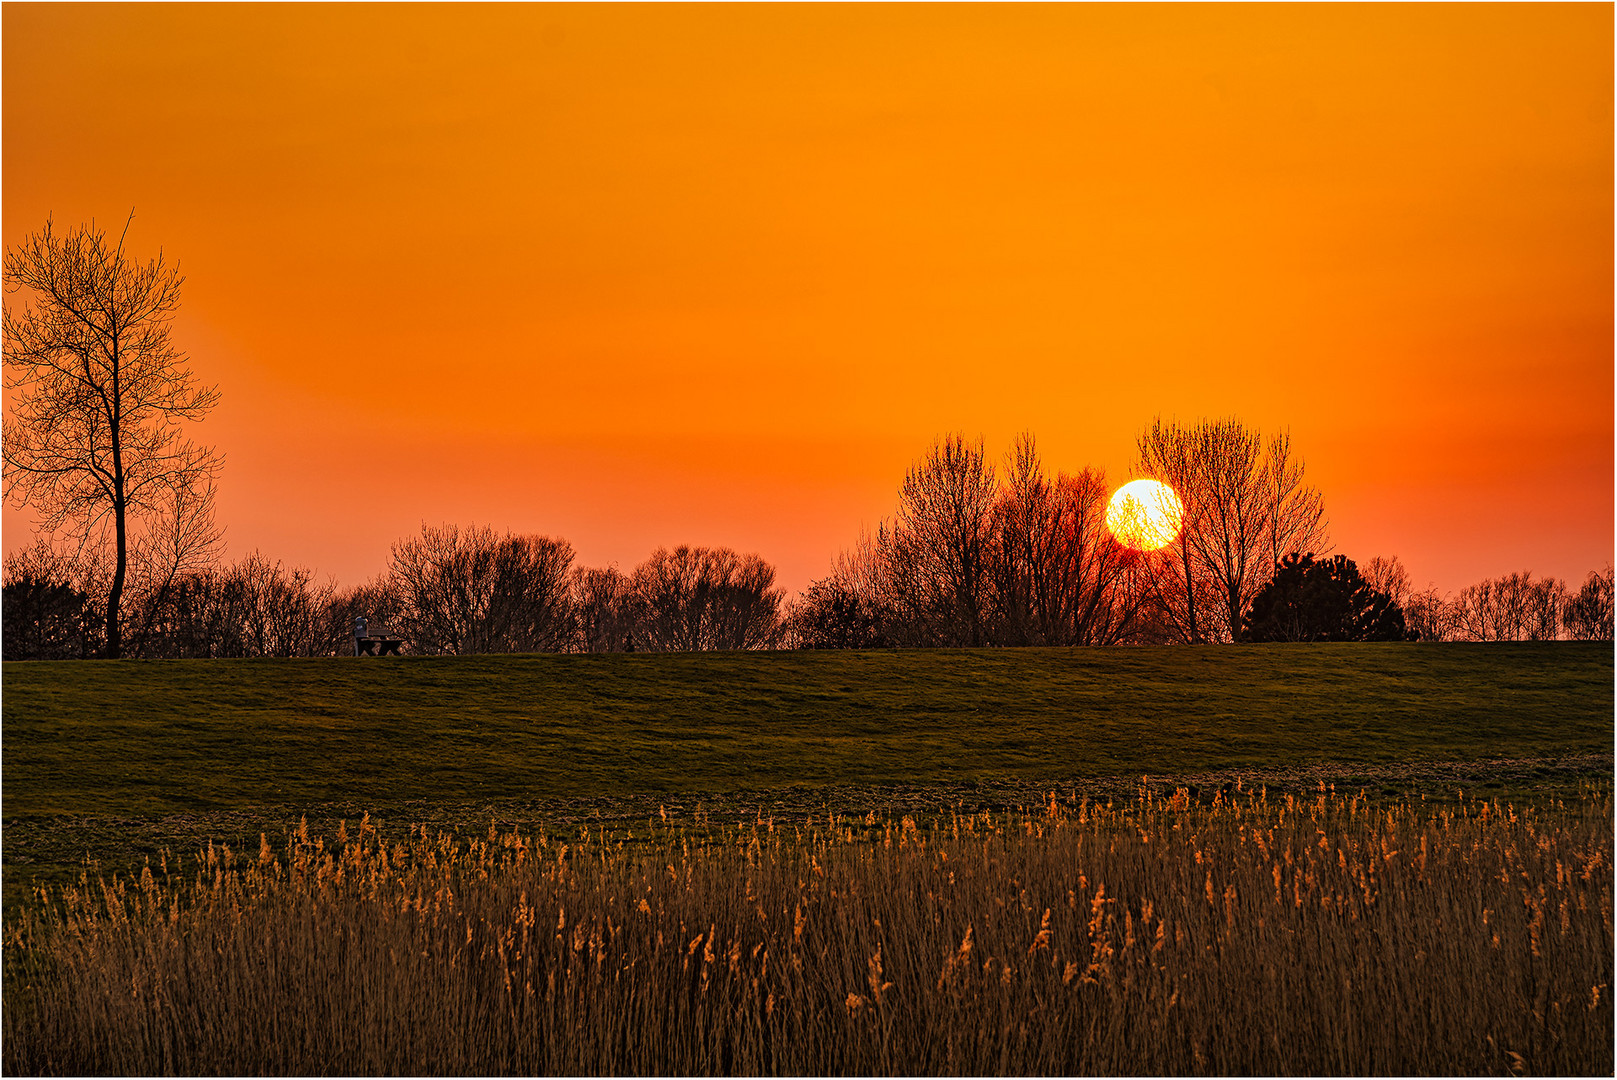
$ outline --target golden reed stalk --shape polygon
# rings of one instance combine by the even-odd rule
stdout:
[[[1201,806],[1182,790],[1164,799],[1144,790],[1129,804],[1049,803],[1036,812],[952,814],[924,822],[830,815],[790,825],[647,822],[644,831],[455,837],[414,829],[407,842],[386,843],[367,818],[329,844],[300,826],[277,851],[266,839],[251,857],[212,846],[183,878],[162,866],[131,881],[84,874],[77,888],[46,895],[13,919],[5,934],[4,1067],[11,1073],[821,1074],[1609,1074],[1612,1070],[1612,813],[1609,795],[1527,810],[1475,801],[1440,807],[1320,792],[1310,799],[1247,793]]]

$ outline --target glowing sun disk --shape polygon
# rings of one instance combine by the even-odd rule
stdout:
[[[1105,516],[1106,527],[1121,545],[1140,551],[1155,551],[1168,545],[1178,536],[1183,520],[1183,505],[1175,491],[1167,484],[1151,479],[1137,479],[1117,490],[1108,503]]]

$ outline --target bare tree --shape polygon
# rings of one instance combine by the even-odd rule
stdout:
[[[1384,557],[1377,555],[1367,560],[1359,567],[1361,575],[1374,590],[1384,593],[1400,608],[1405,608],[1414,592],[1409,573],[1397,556]]]
[[[958,434],[939,439],[925,458],[909,470],[902,486],[896,524],[878,531],[877,542],[897,595],[909,609],[902,613],[914,645],[985,645],[988,592],[987,558],[992,526],[991,515],[996,496],[994,469],[985,460],[981,439],[969,444]]]
[[[315,581],[313,571],[302,567],[285,568],[279,560],[273,562],[256,551],[235,566],[229,576],[237,599],[244,656],[304,657],[326,653],[325,611],[336,592],[332,585]]]
[[[1529,572],[1517,572],[1482,581],[1461,590],[1453,603],[1454,637],[1463,640],[1490,641],[1554,641],[1559,635],[1563,620],[1562,609],[1568,598],[1564,583],[1552,577],[1534,581]]]
[[[1192,432],[1200,474],[1195,496],[1202,506],[1201,528],[1185,533],[1189,542],[1196,547],[1221,599],[1216,615],[1226,636],[1235,642],[1241,639],[1241,616],[1275,569],[1269,558],[1275,544],[1268,514],[1271,493],[1266,488],[1260,436],[1232,420],[1202,424]]]
[[[1209,594],[1207,564],[1192,536],[1201,534],[1207,514],[1207,500],[1201,496],[1205,485],[1202,463],[1190,431],[1175,424],[1165,424],[1159,417],[1140,438],[1135,473],[1168,484],[1180,497],[1183,510],[1180,538],[1152,556],[1153,573],[1149,580],[1161,625],[1179,640],[1193,645],[1208,640],[1211,624],[1208,609],[1213,598]]]
[[[133,603],[124,600],[136,613],[127,636],[133,639],[133,648],[126,639],[125,648],[136,655],[147,655],[146,643],[154,631],[152,618],[165,610],[169,596],[176,583],[217,567],[223,530],[215,524],[214,511],[216,487],[212,477],[208,477],[200,485],[170,488],[165,494],[165,506],[149,520],[149,528],[136,541],[129,556]]]
[[[881,614],[866,598],[833,575],[811,583],[800,596],[789,603],[782,620],[786,647],[798,649],[862,649],[881,648],[887,646]]]
[[[778,642],[783,591],[774,587],[775,570],[755,554],[741,555],[727,548],[681,547],[670,550],[659,548],[634,570],[629,581],[639,609],[634,638],[637,650],[657,651],[741,650],[772,647]]]
[[[560,652],[571,645],[573,634],[568,578],[574,556],[573,547],[565,540],[529,535],[510,535],[495,545],[492,562],[495,584],[489,610],[490,651],[537,652]]]
[[[638,602],[628,577],[613,567],[595,568],[577,567],[572,571],[569,582],[576,633],[575,648],[582,652],[632,652],[638,617]]]
[[[1553,641],[1560,638],[1563,624],[1563,612],[1571,598],[1564,581],[1551,577],[1546,577],[1534,583],[1529,595],[1528,614],[1525,638],[1530,641]]]
[[[1063,593],[1060,567],[1055,566],[1055,551],[1062,538],[1062,510],[1053,485],[1044,475],[1033,435],[1025,433],[1017,438],[1006,458],[1006,481],[992,507],[988,565],[993,598],[994,617],[990,635],[997,643],[1011,645],[1044,644],[1058,634]]]
[[[143,265],[124,253],[127,226],[114,247],[92,223],[60,236],[49,223],[5,254],[4,267],[7,292],[27,291],[28,302],[8,305],[4,314],[4,361],[7,387],[18,392],[2,441],[7,497],[36,511],[47,533],[66,528],[85,544],[110,527],[114,554],[105,610],[105,655],[115,658],[123,654],[120,615],[129,563],[131,522],[159,514],[165,505],[211,483],[221,459],[213,450],[184,438],[180,422],[201,420],[219,399],[217,389],[200,386],[170,339],[170,322],[179,304],[182,276],[160,255]]]
[[[1057,500],[1062,509],[1059,542],[1052,548],[1060,586],[1054,593],[1061,599],[1049,621],[1062,628],[1049,644],[1111,645],[1132,639],[1148,594],[1143,587],[1145,563],[1117,543],[1104,526],[1109,494],[1104,472],[1086,467],[1074,476],[1059,474],[1056,485]]]
[[[495,534],[489,527],[423,526],[422,535],[394,543],[389,578],[400,603],[399,628],[411,647],[419,652],[458,654],[559,650],[570,639],[567,578],[574,554],[570,544],[559,539]]]
[[[1568,599],[1563,610],[1563,622],[1569,637],[1578,640],[1612,641],[1614,617],[1614,573],[1612,564],[1608,563],[1603,570],[1590,572],[1577,595]]]
[[[1456,637],[1461,640],[1484,641],[1505,641],[1519,639],[1525,620],[1527,591],[1529,584],[1529,575],[1524,573],[1506,575],[1497,579],[1487,579],[1462,589],[1455,598],[1453,611]]]
[[[1113,643],[1128,631],[1138,599],[1123,588],[1131,560],[1105,533],[1104,518],[1107,495],[1104,474],[1085,467],[1076,477],[1061,473],[1052,481],[1044,476],[1033,435],[1025,434],[1017,439],[1007,459],[1007,479],[994,506],[990,566],[995,614],[990,640],[1000,645],[1064,645]]]
[[[1407,629],[1417,634],[1417,640],[1429,642],[1453,641],[1459,636],[1455,614],[1456,606],[1454,601],[1440,592],[1433,585],[1424,590],[1410,592],[1401,605],[1404,611]]]
[[[1330,548],[1322,497],[1319,492],[1304,482],[1304,461],[1292,453],[1288,431],[1282,431],[1267,443],[1260,484],[1267,519],[1265,526],[1271,565],[1264,573],[1269,573],[1288,555],[1312,552],[1321,555]]]
[[[243,638],[240,588],[229,571],[215,567],[174,577],[163,589],[136,594],[129,602],[133,621],[140,631],[129,636],[128,654],[144,658],[231,658],[249,655]]]
[[[130,599],[132,621],[139,631],[130,633],[126,649],[130,655],[154,658],[306,657],[333,653],[326,611],[336,592],[333,584],[317,582],[311,569],[286,566],[255,551],[232,566],[211,565],[166,577],[160,587],[137,592]]]
[[[1287,433],[1267,441],[1235,420],[1203,421],[1191,427],[1157,420],[1141,436],[1135,473],[1167,482],[1178,494],[1185,510],[1180,538],[1156,558],[1161,571],[1154,590],[1160,605],[1186,642],[1242,638],[1242,617],[1259,590],[1269,581],[1280,558],[1288,554],[1322,554],[1328,547],[1323,506],[1319,493],[1304,483],[1304,463],[1292,453]]]

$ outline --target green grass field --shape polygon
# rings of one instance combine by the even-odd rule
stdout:
[[[1372,765],[1604,756],[1607,775],[1613,746],[1613,653],[1610,646],[1560,643],[981,650],[4,664],[3,677],[3,805],[7,867],[82,859],[159,820],[182,843],[225,830],[234,842],[297,820],[369,812],[384,819],[442,820],[432,809],[578,800],[670,800],[828,787],[964,789],[1001,782],[1052,783],[1341,764]]]

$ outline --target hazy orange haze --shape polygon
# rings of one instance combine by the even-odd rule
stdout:
[[[233,557],[255,548],[355,583],[383,569],[390,542],[431,522],[483,523],[569,538],[585,563],[633,565],[660,543],[724,544],[763,554],[794,589],[825,573],[836,551],[891,511],[904,468],[941,432],[983,433],[996,456],[1020,429],[1037,433],[1052,469],[1099,465],[1121,483],[1139,430],[1154,417],[1236,416],[1267,431],[1287,425],[1325,498],[1337,551],[1401,556],[1418,582],[1450,588],[1518,568],[1573,580],[1613,557],[1613,8],[1609,5],[812,6],[7,5],[3,8],[4,241],[12,245],[46,220],[119,226],[134,207],[133,248],[176,256],[188,278],[176,337],[225,398],[202,432],[228,455],[219,505]],[[26,518],[6,510],[5,548],[27,542]]]

